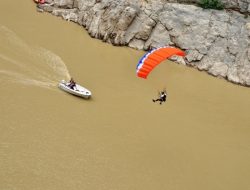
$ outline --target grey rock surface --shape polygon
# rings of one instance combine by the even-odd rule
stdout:
[[[241,12],[244,13],[249,14],[250,12],[249,8],[250,4],[250,0],[220,0],[220,1],[224,6],[225,8],[230,9],[236,10]],[[194,4],[198,5],[200,2],[200,0],[161,0],[164,2],[178,3],[183,4]]]
[[[163,46],[174,46],[178,47],[186,52],[185,60],[177,58],[177,62],[195,67],[200,70],[204,70],[212,75],[225,78],[232,82],[250,87],[250,18],[241,12],[249,12],[249,0],[223,0],[228,7],[235,7],[240,11],[228,10],[205,10],[195,5],[196,0],[132,0],[47,0],[47,4],[39,5],[38,8],[70,21],[76,22],[85,27],[92,37],[97,38],[114,45],[125,45],[134,48],[148,50],[152,48]]]

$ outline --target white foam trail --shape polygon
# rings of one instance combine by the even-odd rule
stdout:
[[[66,66],[62,59],[57,55],[50,51],[44,48],[40,47],[41,48],[37,48],[37,55],[40,55],[41,59],[44,59],[45,62],[57,75],[62,77],[68,80],[70,79],[70,75]]]
[[[26,76],[16,72],[12,71],[0,70],[0,73],[3,75],[5,75],[5,78],[10,79],[7,81],[11,82],[20,83],[26,85],[30,85],[42,87],[46,88],[50,88],[56,85],[55,84],[54,82],[45,82],[29,78],[26,77]]]
[[[27,85],[31,85],[49,88],[52,88],[57,85],[59,81],[63,79],[68,80],[70,79],[70,75],[66,66],[62,59],[54,53],[42,47],[33,47],[29,45],[12,31],[8,28],[4,26],[0,26],[0,48],[4,50],[0,55],[0,73],[1,73],[0,78],[5,76],[5,78],[7,77],[8,81],[15,82]],[[2,58],[3,62],[1,62]]]

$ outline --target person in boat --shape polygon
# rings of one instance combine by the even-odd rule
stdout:
[[[165,90],[161,92],[160,95],[158,99],[153,99],[153,102],[155,102],[159,101],[161,106],[162,102],[165,102],[167,97],[167,94]]]
[[[71,89],[75,89],[74,88],[76,85],[75,81],[74,81],[72,77],[69,82],[68,87],[70,87]]]

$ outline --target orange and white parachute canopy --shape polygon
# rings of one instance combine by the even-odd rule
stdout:
[[[140,60],[136,68],[137,76],[143,78],[147,78],[148,74],[159,64],[166,59],[174,55],[181,56],[185,56],[185,52],[177,48],[166,46],[165,47],[161,47],[159,48],[153,49],[144,55]]]

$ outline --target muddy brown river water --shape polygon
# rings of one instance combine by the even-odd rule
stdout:
[[[250,189],[250,119],[249,115],[250,101],[250,89],[232,84],[224,80],[215,78],[191,68],[166,61],[157,67],[146,80],[136,77],[135,68],[139,59],[145,52],[123,47],[115,47],[90,37],[82,27],[54,16],[36,11],[35,4],[30,0],[20,1],[0,0],[0,7],[0,134],[0,190],[147,190],[221,190]],[[89,100],[80,99],[59,90],[56,86],[61,79],[69,79],[70,75],[78,82],[92,91],[93,97]],[[166,103],[162,105],[154,104],[152,100],[162,88],[166,88],[169,96]]]

